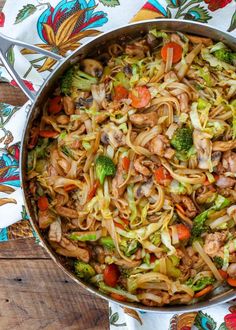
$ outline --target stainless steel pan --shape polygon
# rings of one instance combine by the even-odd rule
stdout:
[[[180,31],[207,37],[223,42],[236,51],[236,39],[232,36],[217,29],[197,22],[166,19],[160,19],[140,22],[124,26],[103,34],[80,47],[67,58],[63,58],[59,55],[44,50],[40,48],[17,41],[6,37],[0,34],[0,58],[9,72],[32,102],[25,125],[22,137],[20,165],[21,182],[24,195],[25,205],[32,225],[39,237],[42,244],[55,262],[72,279],[77,283],[91,292],[109,301],[115,301],[115,300],[100,292],[89,284],[83,282],[74,275],[65,259],[56,254],[45,239],[38,227],[37,216],[34,211],[33,202],[28,195],[26,177],[27,149],[27,145],[32,124],[35,118],[40,115],[42,106],[52,91],[58,79],[68,67],[77,62],[82,58],[88,56],[95,56],[104,50],[105,47],[111,43],[133,39],[153,28],[162,29],[173,31]],[[16,45],[35,50],[42,54],[47,55],[57,60],[58,64],[55,69],[49,76],[40,89],[37,95],[31,92],[24,84],[19,76],[7,61],[6,51],[13,45]],[[177,313],[197,310],[228,301],[235,298],[236,291],[226,285],[213,291],[207,299],[195,304],[187,306],[181,305],[161,307],[147,307],[134,303],[118,303],[124,306],[145,311],[163,313]]]

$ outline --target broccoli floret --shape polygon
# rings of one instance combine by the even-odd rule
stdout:
[[[92,266],[84,262],[80,261],[75,261],[74,264],[75,272],[78,277],[87,280],[96,274],[96,273]]]
[[[206,286],[214,283],[215,281],[216,280],[212,277],[202,277],[193,284],[193,279],[191,278],[185,283],[189,286],[190,286],[193,291],[199,291],[206,287]]]
[[[122,239],[120,245],[120,249],[124,252],[127,257],[129,257],[136,252],[139,246],[139,242],[136,240],[128,240]]]
[[[183,128],[179,128],[175,131],[174,135],[171,140],[171,145],[178,151],[188,151],[192,146],[193,145],[192,130],[188,128],[184,127]]]
[[[97,157],[95,164],[96,171],[96,175],[99,180],[101,184],[103,184],[106,176],[114,176],[116,172],[116,168],[113,162],[110,158],[106,156],[101,155]]]
[[[218,195],[215,201],[214,200],[214,205],[208,209],[204,211],[198,215],[193,219],[193,227],[191,232],[192,236],[193,237],[195,237],[202,236],[200,235],[208,230],[208,226],[205,223],[209,216],[216,211],[223,209],[229,205],[230,205],[230,200],[224,197],[225,196]]]
[[[114,241],[113,241],[112,237],[108,236],[104,237],[102,237],[99,239],[99,243],[103,246],[108,249],[114,249],[115,247]]]
[[[214,53],[213,53],[215,57],[219,60],[220,60],[229,64],[234,64],[236,60],[236,53],[234,53],[229,50],[225,48],[224,48],[216,50]]]
[[[85,91],[90,91],[91,87],[92,84],[96,84],[97,82],[97,78],[90,75],[82,71],[75,67],[73,67],[66,71],[66,72],[63,76],[61,82],[61,89],[62,93],[66,95],[70,95],[73,87]]]
[[[214,263],[218,269],[221,269],[223,266],[223,258],[219,257],[220,256],[215,256],[213,259]]]

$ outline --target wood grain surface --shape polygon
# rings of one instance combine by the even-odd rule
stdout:
[[[59,269],[40,246],[35,244],[33,239],[21,239],[0,244],[0,330],[61,330],[93,330],[105,330],[109,329],[108,320],[108,308],[106,302],[92,295],[77,285],[65,274]]]
[[[89,293],[70,280],[53,262],[43,248],[36,244],[34,239],[24,239],[0,243],[0,330],[109,330],[108,313],[108,305],[104,300],[100,299]],[[3,102],[19,106],[23,105],[27,100],[24,94],[17,88],[13,87],[6,83],[0,83],[0,102]],[[4,4],[5,0],[0,0],[0,12]]]

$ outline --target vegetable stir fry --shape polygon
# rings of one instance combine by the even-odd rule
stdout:
[[[64,74],[54,92],[42,110],[42,116],[35,121],[28,144],[28,175],[29,189],[38,217],[38,224],[53,249],[67,260],[79,278],[92,284],[101,291],[120,301],[132,301],[149,306],[161,306],[171,304],[191,304],[204,297],[225,281],[231,286],[236,287],[236,65],[236,54],[221,42],[216,43],[210,39],[179,33],[160,31],[153,29],[146,35],[127,43],[113,44],[96,58],[83,59]]]

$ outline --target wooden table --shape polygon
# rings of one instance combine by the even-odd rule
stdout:
[[[34,239],[21,239],[0,244],[0,330],[36,330],[40,329],[47,330],[81,330],[98,329],[104,330],[109,329],[108,318],[108,304],[104,301],[92,295],[71,281],[53,262],[43,248],[36,244]],[[25,103],[27,99],[19,89],[12,87],[5,83],[0,83],[0,102],[4,102],[15,105],[21,105]],[[5,0],[0,0],[0,12],[2,7]]]

